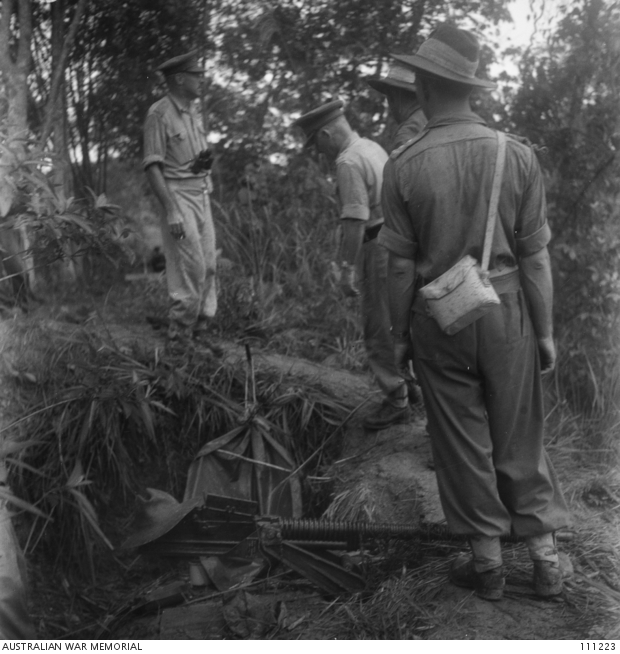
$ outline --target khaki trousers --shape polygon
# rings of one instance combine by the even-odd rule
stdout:
[[[198,323],[213,317],[217,311],[216,242],[209,197],[202,187],[193,182],[187,182],[167,180],[167,184],[175,199],[182,215],[185,232],[185,239],[175,240],[170,234],[167,223],[162,218],[162,231],[164,251],[166,259],[166,273],[168,292],[171,302],[169,313],[170,324],[168,334],[169,338],[184,337],[191,337],[192,331]]]
[[[523,537],[548,533],[569,524],[569,514],[552,465],[543,446],[544,407],[538,348],[522,291],[500,294],[501,304],[454,336],[445,335],[434,320],[415,304],[411,329],[414,352],[414,368],[423,393],[441,501],[450,530],[457,534],[495,536],[511,534]]]

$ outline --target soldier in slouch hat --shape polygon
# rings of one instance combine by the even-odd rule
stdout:
[[[391,54],[393,61],[385,75],[367,77],[366,81],[369,86],[386,96],[390,113],[397,125],[396,131],[387,148],[388,153],[401,146],[420,132],[427,122],[418,100],[415,85],[415,73],[412,68],[401,62],[401,55]]]
[[[451,531],[468,537],[472,555],[454,560],[449,575],[454,584],[473,588],[482,599],[499,600],[503,595],[504,579],[500,536],[511,535],[525,539],[533,564],[534,591],[543,598],[561,594],[565,570],[556,548],[555,531],[569,524],[569,515],[555,472],[543,446],[544,412],[541,373],[552,370],[555,363],[552,316],[553,289],[547,245],[550,239],[542,175],[533,150],[516,139],[506,138],[505,167],[499,190],[498,214],[490,254],[490,280],[501,302],[456,334],[445,334],[431,315],[417,289],[437,279],[465,256],[481,259],[498,146],[497,133],[469,108],[472,89],[491,89],[496,85],[476,76],[480,44],[472,33],[446,24],[438,27],[414,54],[399,58],[415,72],[417,95],[428,122],[421,134],[393,152],[384,171],[383,204],[385,223],[378,240],[390,252],[388,278],[392,327],[395,334],[397,361],[413,352],[414,368],[423,392],[435,467],[443,509]]]

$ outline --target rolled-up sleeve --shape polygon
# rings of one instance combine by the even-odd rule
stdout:
[[[517,253],[519,257],[526,257],[536,253],[537,252],[547,246],[551,238],[551,230],[546,222],[542,227],[532,234],[516,239],[517,245]]]
[[[406,206],[398,189],[394,162],[391,158],[385,165],[382,193],[382,206],[384,217],[384,225],[379,233],[378,240],[379,244],[400,257],[411,259],[415,259],[418,247],[412,225]]]
[[[547,220],[547,213],[544,184],[539,164],[534,154],[530,152],[530,163],[527,186],[515,225],[516,248],[518,257],[527,257],[547,246],[551,238],[551,232]]]
[[[161,117],[156,113],[150,113],[145,120],[144,129],[144,148],[143,169],[155,163],[163,163],[166,152],[166,131]]]
[[[350,218],[368,221],[370,216],[370,211],[368,191],[362,173],[353,165],[347,162],[344,162],[337,165],[337,179],[338,193],[341,207],[340,214],[340,218]]]

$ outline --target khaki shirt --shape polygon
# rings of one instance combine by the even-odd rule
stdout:
[[[366,229],[383,223],[383,214],[381,206],[381,193],[383,178],[383,169],[388,157],[387,153],[375,142],[353,133],[336,160],[338,194],[340,205],[340,217],[357,219],[367,221]]]
[[[385,223],[379,235],[379,242],[396,255],[416,260],[416,271],[426,283],[437,278],[467,254],[481,260],[497,148],[495,131],[487,127],[482,119],[471,111],[466,114],[448,114],[432,118],[420,136],[392,153],[384,172],[383,204]],[[533,254],[547,245],[550,239],[542,174],[537,159],[531,148],[512,138],[508,138],[505,165],[489,267],[494,270],[516,265],[519,258]]]
[[[171,180],[191,180],[204,179],[207,174],[204,170],[197,175],[193,174],[190,169],[193,161],[200,152],[208,146],[202,122],[194,104],[191,104],[189,110],[182,108],[172,96],[167,95],[150,107],[144,125],[144,154],[143,165],[145,169],[154,162],[162,165],[164,178]]]

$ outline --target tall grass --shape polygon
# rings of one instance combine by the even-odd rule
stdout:
[[[558,333],[558,360],[548,395],[550,401],[560,414],[571,414],[579,425],[579,446],[584,452],[589,451],[588,459],[594,463],[598,461],[613,465],[620,459],[620,323],[615,315],[601,314],[597,317],[589,315],[586,320],[570,322],[560,326]],[[594,332],[591,328],[592,320],[600,322],[600,328]],[[558,437],[568,441],[565,434]]]
[[[325,360],[351,368],[363,367],[363,353],[357,301],[343,298],[337,287],[339,275],[335,260],[339,243],[338,221],[333,198],[333,192],[312,161],[301,160],[287,170],[266,165],[261,181],[261,193],[241,204],[237,199],[213,203],[219,246],[228,265],[220,266],[220,310],[215,322],[222,334],[250,335],[268,340],[270,348],[289,354],[298,354],[314,359]]]
[[[101,546],[124,538],[119,532],[132,509],[136,495],[149,486],[161,488],[182,498],[188,465],[203,444],[247,420],[247,377],[244,365],[224,365],[209,358],[170,360],[135,346],[131,352],[84,328],[68,334],[52,330],[52,326],[33,322],[13,333],[11,351],[5,351],[5,378],[13,378],[14,420],[3,428],[4,439],[12,444],[7,459],[16,508],[31,509],[22,514],[27,552],[36,549],[50,556],[64,571],[95,574],[95,557]],[[286,382],[270,373],[258,373],[256,380],[256,404],[253,408],[272,429],[273,436],[290,451],[300,466],[345,414],[344,407],[320,391]],[[316,474],[316,465],[309,465],[304,472]]]

